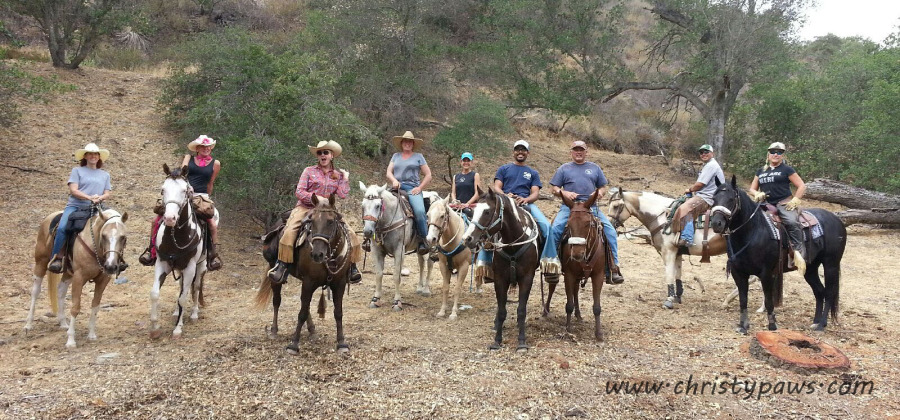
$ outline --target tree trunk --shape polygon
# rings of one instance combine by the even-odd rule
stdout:
[[[893,209],[878,209],[868,210],[852,209],[845,211],[835,213],[841,220],[845,226],[859,223],[887,225],[894,227],[900,228],[900,209],[895,208]]]
[[[871,191],[828,179],[826,178],[818,178],[806,184],[807,188],[804,197],[821,201],[825,201],[840,204],[853,209],[896,208],[900,208],[900,196]]]

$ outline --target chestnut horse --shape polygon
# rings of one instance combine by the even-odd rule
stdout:
[[[437,250],[441,273],[443,277],[442,304],[440,311],[435,315],[442,318],[446,313],[452,272],[455,268],[457,272],[457,281],[453,304],[449,320],[454,322],[457,318],[458,303],[462,290],[462,285],[468,271],[471,260],[472,251],[466,247],[463,241],[463,235],[465,231],[465,224],[463,218],[449,207],[449,197],[431,203],[427,214],[428,232],[426,239],[429,245]]]

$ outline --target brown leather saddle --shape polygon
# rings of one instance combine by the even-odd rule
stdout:
[[[775,238],[781,241],[781,237],[786,235],[781,218],[778,213],[777,207],[769,203],[759,203],[762,210],[766,212],[769,218],[774,225],[775,231],[780,236]],[[816,227],[819,223],[818,219],[810,212],[801,211],[798,219],[804,236],[810,238],[810,228]],[[783,272],[788,272],[798,270],[793,260],[793,252],[788,252],[785,259],[783,255],[784,264],[782,268]],[[790,241],[782,241],[784,244],[783,249],[791,249]]]
[[[799,218],[802,228],[809,228],[813,226],[818,225],[819,221],[813,214],[806,211],[801,211]],[[777,225],[781,225],[781,219],[778,213],[778,210],[776,206],[769,203],[761,203],[760,205],[768,214]]]

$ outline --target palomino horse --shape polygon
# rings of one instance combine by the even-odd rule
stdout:
[[[386,255],[394,257],[393,277],[395,294],[392,304],[393,311],[403,310],[400,290],[400,282],[404,254],[417,251],[417,240],[413,218],[406,216],[401,206],[399,197],[388,190],[386,185],[380,186],[375,185],[367,186],[360,181],[359,188],[365,192],[362,204],[364,228],[364,238],[371,238],[374,234],[375,244],[371,247],[375,264],[375,292],[368,307],[375,308],[381,307],[382,283],[384,268],[384,259]],[[434,263],[422,255],[418,255],[419,279],[416,293],[425,296],[430,296],[430,274]]]
[[[462,285],[469,268],[472,252],[463,242],[462,238],[465,231],[465,225],[462,217],[449,207],[449,197],[431,203],[427,216],[429,229],[426,239],[429,245],[437,249],[440,269],[443,277],[442,302],[441,310],[435,315],[442,318],[446,313],[451,278],[453,269],[457,270],[457,281],[453,304],[449,320],[453,321],[457,319],[458,300],[462,292]]]
[[[93,209],[100,212],[88,220],[87,227],[75,237],[71,259],[71,265],[63,274],[58,286],[54,284],[58,275],[51,273],[48,290],[52,300],[55,296],[57,301],[52,303],[56,308],[57,317],[60,327],[68,329],[66,347],[76,348],[75,333],[76,318],[81,310],[81,297],[84,284],[90,281],[95,283],[89,326],[88,340],[93,340],[97,338],[95,327],[101,299],[111,275],[118,273],[119,261],[123,254],[126,242],[126,227],[127,213],[121,215],[113,210],[103,210]],[[52,244],[55,232],[50,231],[54,218],[60,215],[61,211],[50,215],[43,220],[40,226],[35,246],[33,280],[30,309],[26,320],[25,331],[31,330],[36,304],[51,255]],[[65,319],[65,297],[70,283],[72,287],[72,305],[68,325]]]
[[[728,265],[739,292],[740,310],[740,322],[737,328],[738,333],[746,334],[750,326],[747,310],[748,277],[753,274],[759,277],[764,294],[769,330],[777,330],[774,308],[781,305],[783,290],[783,271],[788,252],[782,241],[786,236],[783,230],[779,233],[769,221],[763,210],[743,191],[738,188],[734,176],[731,183],[717,183],[710,223],[713,229],[718,233],[726,234],[729,259]],[[808,253],[807,269],[804,275],[815,296],[816,308],[811,328],[822,331],[826,328],[829,314],[836,321],[839,300],[840,263],[846,244],[846,230],[842,222],[832,213],[822,209],[809,209],[803,212],[808,213],[816,218],[819,225],[804,229],[804,240]],[[818,273],[818,267],[824,265],[825,281],[823,285]]]
[[[526,351],[525,326],[527,303],[532,288],[535,272],[539,264],[539,240],[540,232],[536,222],[529,212],[517,206],[513,200],[501,192],[490,189],[478,201],[474,209],[472,221],[462,238],[470,249],[474,249],[479,241],[489,241],[494,237],[500,238],[492,243],[494,252],[493,269],[495,276],[495,293],[498,305],[494,325],[496,333],[494,341],[488,348],[495,350],[501,348],[503,324],[507,315],[506,305],[508,289],[515,283],[519,288],[517,314],[518,338],[517,351]]]
[[[310,314],[310,306],[313,294],[317,289],[326,287],[330,289],[334,307],[333,313],[336,323],[336,348],[339,353],[349,352],[349,346],[345,341],[342,320],[342,300],[349,278],[351,243],[346,226],[342,221],[342,216],[334,208],[335,196],[333,193],[327,200],[316,195],[311,196],[314,207],[307,215],[300,228],[301,236],[306,238],[294,251],[296,264],[292,264],[290,274],[301,281],[301,308],[298,314],[298,323],[287,350],[294,355],[299,354],[299,339],[302,327],[306,323],[310,336],[316,333]],[[277,299],[273,296],[274,316],[270,337],[277,336],[277,316],[281,298],[281,285],[272,283],[265,275],[255,299],[257,308],[265,307],[274,289]],[[263,254],[270,266],[274,266],[277,256],[279,234],[273,234],[268,240]],[[318,315],[324,317],[325,310],[324,291],[318,303]]]
[[[199,306],[205,305],[202,292],[203,279],[207,271],[207,264],[204,247],[204,235],[199,221],[190,204],[189,187],[187,180],[187,166],[171,171],[165,163],[163,167],[166,176],[161,189],[162,199],[165,210],[163,218],[164,225],[157,232],[155,244],[158,257],[155,266],[154,282],[150,293],[151,301],[151,338],[158,338],[160,334],[158,319],[158,305],[161,287],[169,273],[173,273],[176,279],[180,280],[181,289],[174,315],[178,318],[172,334],[175,338],[181,337],[185,311],[193,299],[193,308],[190,318],[195,321],[199,318]]]
[[[560,254],[564,278],[567,301],[565,307],[567,316],[566,323],[566,331],[571,332],[571,318],[574,311],[577,320],[582,321],[578,297],[579,286],[583,287],[589,277],[591,279],[593,302],[592,310],[595,318],[594,331],[596,340],[602,340],[601,323],[600,317],[601,311],[600,294],[606,278],[607,262],[602,225],[597,217],[593,215],[591,209],[597,198],[597,190],[585,202],[575,202],[563,195],[563,203],[572,210],[566,226],[568,240],[563,246]],[[549,283],[549,295],[544,308],[544,316],[549,315],[550,302],[557,284]]]
[[[611,193],[608,214],[611,221],[616,227],[623,226],[624,221],[634,215],[650,232],[652,245],[656,248],[662,259],[665,266],[665,283],[667,287],[667,297],[663,302],[663,308],[673,309],[675,303],[680,303],[683,292],[683,286],[681,277],[682,255],[703,255],[702,235],[698,235],[694,245],[689,248],[677,246],[678,233],[670,232],[666,233],[667,217],[668,211],[674,200],[651,192],[626,192],[620,189],[616,189]],[[724,238],[718,233],[709,237],[709,255],[719,255],[725,253],[726,247]]]

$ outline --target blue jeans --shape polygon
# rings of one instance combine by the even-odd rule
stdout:
[[[530,203],[524,206],[534,218],[542,235],[546,241],[550,233],[550,224],[548,220],[534,203]],[[488,263],[492,262],[493,253],[482,249],[477,256],[478,261],[484,261]]]
[[[415,195],[411,194],[408,194],[408,198],[414,214],[417,232],[420,237],[424,239],[427,234],[427,225],[426,214],[423,195],[420,193]],[[415,187],[409,184],[401,184],[400,188],[408,193]]]
[[[694,227],[693,220],[688,220],[685,224],[681,232],[681,239],[688,244],[692,244],[694,239]]]
[[[55,255],[60,252],[64,244],[66,237],[66,228],[68,224],[68,220],[72,213],[76,211],[79,207],[72,205],[66,205],[59,222],[54,240],[51,255]]]
[[[550,233],[544,248],[541,258],[558,258],[558,243],[564,231],[570,215],[570,208],[562,203],[550,229]],[[603,226],[604,233],[610,245],[610,249],[613,254],[614,261],[618,266],[617,241],[617,235],[615,230],[605,215],[599,210],[598,206],[594,206],[590,209],[595,217],[599,218]]]

